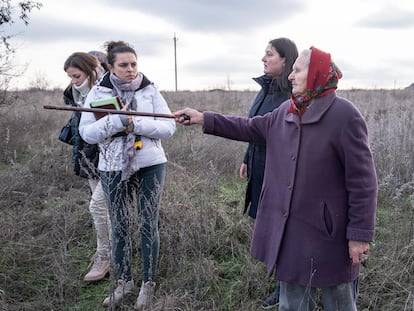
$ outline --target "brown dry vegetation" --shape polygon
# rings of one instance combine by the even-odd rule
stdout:
[[[110,286],[115,280],[111,277],[95,284],[85,284],[82,279],[95,249],[94,232],[84,224],[89,217],[87,208],[89,197],[87,181],[73,175],[70,160],[70,148],[57,140],[58,131],[69,117],[69,112],[47,111],[42,108],[42,104],[61,104],[61,90],[14,93],[0,109],[0,309],[9,310],[100,310],[102,301]],[[248,252],[253,222],[242,214],[244,186],[237,173],[246,144],[201,134],[199,127],[183,127],[179,125],[173,138],[163,142],[169,158],[167,180],[160,216],[161,246],[155,310],[260,310],[260,299],[275,285],[265,274],[264,266],[250,257]],[[359,310],[414,310],[414,184],[413,91],[350,90],[338,92],[358,105],[368,122],[380,185],[376,239],[367,265],[362,270]],[[255,92],[216,92],[169,92],[164,94],[172,110],[188,106],[232,114],[246,115]],[[135,259],[134,272],[136,283],[140,283],[140,261]],[[121,305],[120,310],[131,310],[135,295]],[[138,251],[136,230],[133,237]]]

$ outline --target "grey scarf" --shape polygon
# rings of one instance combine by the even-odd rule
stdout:
[[[143,76],[140,72],[134,80],[130,82],[126,82],[120,79],[111,72],[109,78],[113,85],[112,95],[117,96],[121,99],[122,103],[127,104],[129,103],[128,110],[137,110],[137,102],[135,96],[135,91],[138,90],[141,85],[143,78]],[[128,133],[123,139],[123,151],[122,174],[122,181],[128,180],[131,175],[136,172],[131,168],[131,162],[135,154],[134,146],[135,139],[135,135],[132,133]]]

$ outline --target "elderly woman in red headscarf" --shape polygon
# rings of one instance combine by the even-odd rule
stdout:
[[[175,112],[178,122],[185,125],[202,124],[204,133],[241,141],[267,144],[267,153],[263,187],[251,245],[251,255],[266,264],[268,273],[280,281],[281,288],[279,310],[314,310],[316,303],[316,289],[321,289],[324,310],[356,310],[356,300],[358,292],[358,278],[360,265],[369,250],[369,243],[374,239],[375,215],[377,200],[377,179],[371,151],[369,146],[366,122],[353,103],[336,95],[337,82],[343,76],[329,54],[313,47],[300,54],[289,77],[293,87],[292,97],[271,113],[253,118],[226,116],[211,112],[201,112],[188,108]]]

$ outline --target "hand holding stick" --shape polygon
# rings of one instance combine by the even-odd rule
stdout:
[[[176,121],[184,125],[189,125],[198,124],[203,125],[204,121],[204,117],[203,113],[197,110],[190,108],[184,108],[184,109],[174,112],[174,114],[176,117]]]

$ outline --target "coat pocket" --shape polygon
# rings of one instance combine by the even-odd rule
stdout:
[[[329,237],[333,237],[334,227],[332,216],[326,202],[322,202],[321,205],[321,215],[323,226],[323,228],[325,232]]]

